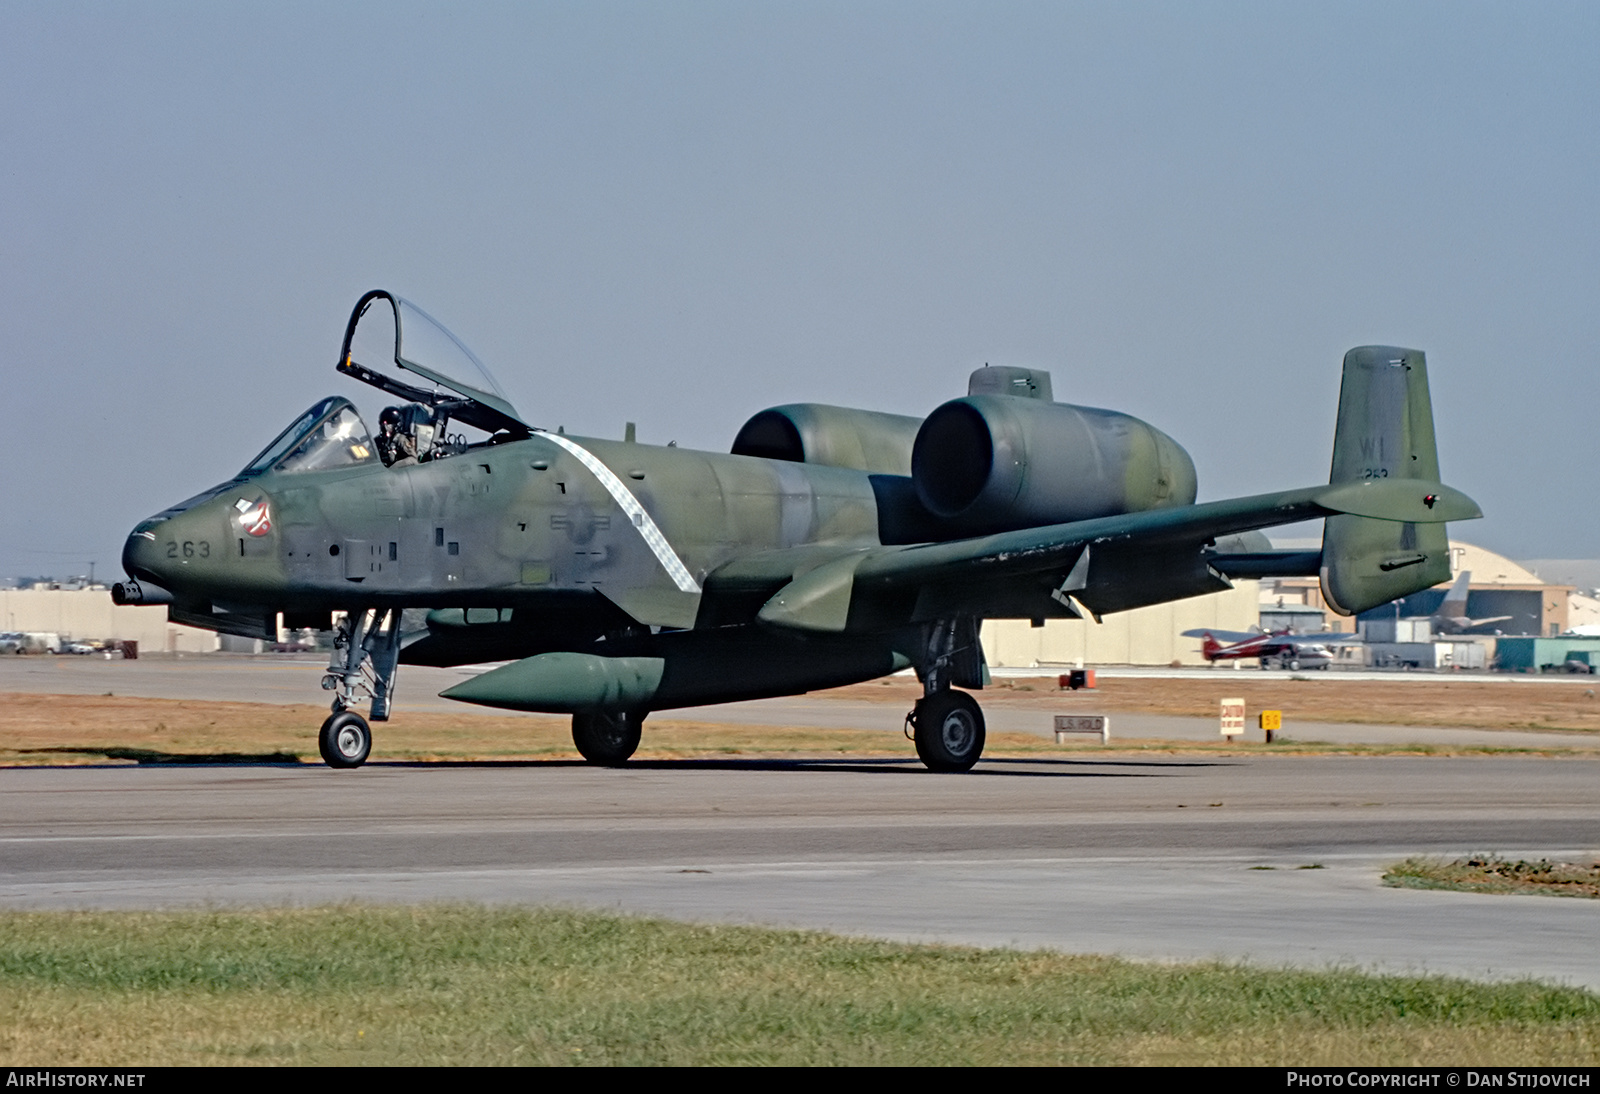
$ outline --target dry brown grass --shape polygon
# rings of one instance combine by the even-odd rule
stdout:
[[[1279,706],[1290,723],[1311,721],[1583,730],[1600,715],[1600,707],[1580,684],[1396,683],[1331,680],[1293,680],[1281,673],[1228,674],[1220,680],[1109,679],[1093,692],[1060,692],[1052,680],[1002,680],[982,695],[985,705],[1058,713],[1081,709],[1215,718],[1220,695],[1244,691],[1251,706]],[[318,762],[314,729],[326,716],[325,706],[95,696],[0,693],[0,764],[217,761]],[[885,715],[869,730],[694,722],[661,712],[649,721],[638,759],[734,756],[916,756],[910,742],[890,729],[921,692],[915,681],[897,678],[817,693],[814,698],[881,702]],[[415,761],[577,759],[566,716],[490,714],[463,712],[402,712],[376,728],[378,759]],[[1117,742],[1105,749],[1088,740],[1059,746],[1044,737],[998,732],[989,734],[988,757],[1139,752],[1263,753],[1264,746],[1247,742],[1142,740]],[[1460,754],[1520,749],[1513,734],[1503,748],[1427,745],[1343,745],[1282,742],[1269,747],[1273,754]]]
[[[1243,694],[1250,710],[1281,709],[1287,723],[1312,722],[1600,732],[1600,688],[1589,677],[1578,680],[1476,680],[1431,676],[1424,680],[1353,680],[1327,673],[1293,674],[1277,671],[1219,669],[1202,677],[1150,678],[1101,677],[1094,691],[1059,691],[1055,678],[999,679],[982,696],[985,706],[1046,709],[1063,714],[1081,708],[1108,713],[1137,713],[1216,718],[1220,698]],[[920,693],[920,686],[907,678],[893,678],[819,694],[862,700],[893,699],[908,706]]]
[[[15,693],[0,695],[0,763],[98,763],[107,760],[169,762],[205,758],[318,761],[314,730],[328,714],[322,706]],[[568,719],[560,715],[488,715],[464,713],[403,712],[375,728],[382,759],[448,760],[576,759]],[[836,730],[676,722],[664,717],[651,722],[638,758],[675,758],[680,756],[779,753],[858,754],[913,753],[910,743],[889,732],[860,730]],[[1030,738],[1020,738],[1021,745],[1040,743]]]

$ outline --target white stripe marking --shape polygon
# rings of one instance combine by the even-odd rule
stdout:
[[[698,594],[702,590],[648,512],[620,479],[592,453],[563,435],[544,432],[539,436],[560,446],[574,456],[607,490],[628,516],[654,554],[680,590]]]

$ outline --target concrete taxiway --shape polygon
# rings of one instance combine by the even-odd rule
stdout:
[[[1274,964],[1327,965],[1498,978],[1528,976],[1600,989],[1600,902],[1383,889],[1382,866],[1406,855],[1485,851],[1568,856],[1600,848],[1600,758],[1390,757],[1128,758],[986,761],[968,776],[935,776],[906,761],[659,761],[612,771],[565,763],[429,765],[374,764],[348,772],[307,766],[37,768],[0,770],[0,906],[11,909],[446,900],[561,904],[700,920],[788,925],[911,940],[1050,948],[1160,959],[1227,958]]]

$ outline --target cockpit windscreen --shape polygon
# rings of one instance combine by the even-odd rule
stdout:
[[[310,471],[357,465],[375,460],[375,450],[369,434],[354,406],[343,397],[329,397],[320,401],[299,417],[245,468],[244,475],[275,468],[281,471]]]

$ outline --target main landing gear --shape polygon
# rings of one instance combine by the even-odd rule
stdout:
[[[588,763],[604,766],[620,766],[632,756],[640,742],[644,712],[625,711],[619,712],[598,711],[573,715],[572,734],[575,747]]]
[[[952,684],[981,689],[983,682],[982,650],[978,643],[976,619],[941,620],[929,625],[924,632],[924,658],[920,673],[925,693],[907,716],[908,735],[913,739],[920,759],[933,772],[964,772],[971,769],[981,756],[986,740],[985,720],[977,702],[967,693],[950,690]]]
[[[980,757],[986,741],[985,719],[977,702],[965,692],[945,690],[928,695],[918,701],[908,719],[914,729],[914,740],[919,758],[931,770],[938,772],[965,772],[974,766]]]
[[[334,650],[322,682],[323,689],[337,692],[331,705],[332,712],[319,731],[319,751],[329,767],[353,768],[365,763],[370,753],[373,735],[367,720],[350,708],[366,701],[371,722],[388,720],[401,642],[400,609],[350,611],[335,629]]]

